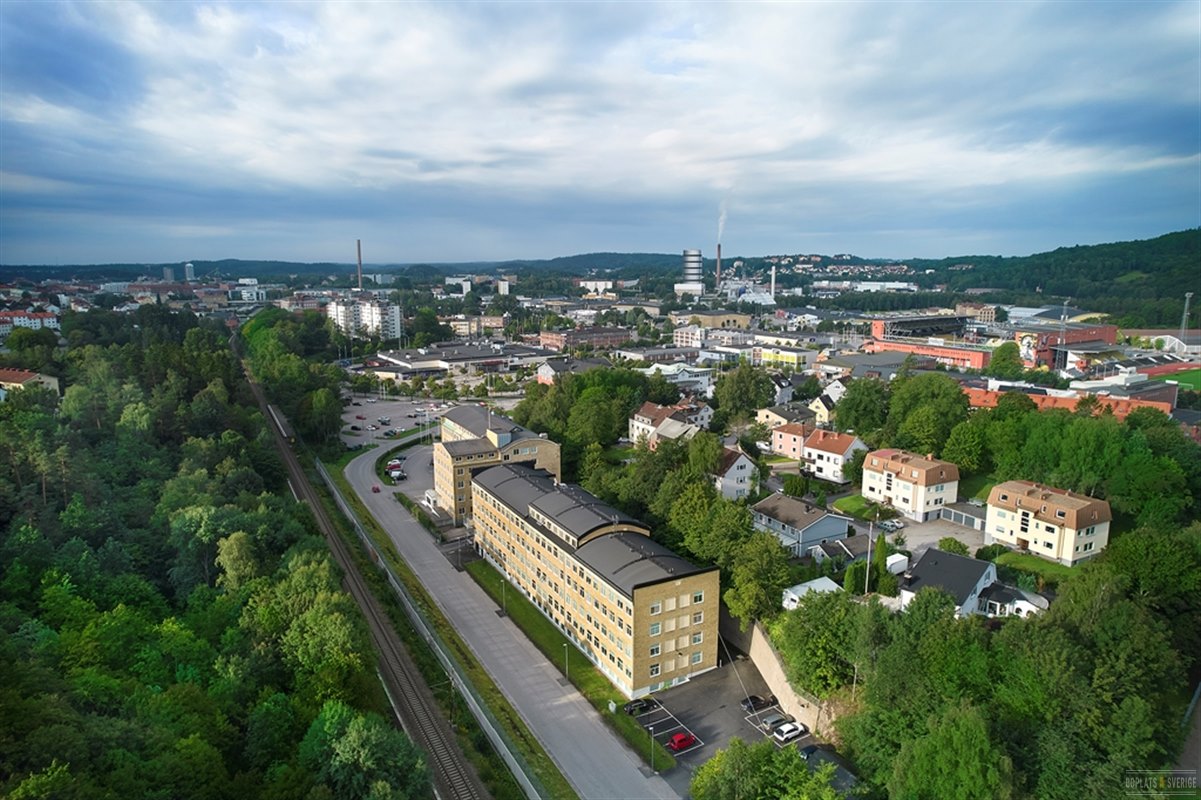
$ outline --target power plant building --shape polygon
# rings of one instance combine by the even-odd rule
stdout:
[[[695,249],[683,250],[683,281],[674,285],[675,294],[679,297],[688,296],[701,297],[704,293],[704,273],[702,251]]]

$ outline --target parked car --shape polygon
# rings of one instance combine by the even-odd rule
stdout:
[[[352,405],[355,406],[361,406],[362,404],[358,401],[353,401]]]
[[[674,752],[679,752],[693,746],[697,743],[697,739],[694,734],[681,732],[673,735],[665,745]]]
[[[366,426],[366,430],[370,431],[374,431],[378,430],[378,426],[370,424]]]
[[[770,698],[765,699],[757,695],[750,695],[743,699],[740,704],[745,713],[753,713],[769,707],[775,705],[776,701],[773,695],[768,697]]]
[[[372,492],[375,493],[380,493],[381,489],[379,485],[377,484],[376,484],[372,486]]]
[[[795,722],[790,722],[779,726],[774,732],[773,737],[777,742],[786,743],[802,736],[808,733],[807,729],[803,724]]]
[[[350,430],[354,432],[358,432],[362,430],[361,426],[355,425],[351,425]]]
[[[402,481],[407,479],[407,474],[402,470],[395,470],[389,474],[394,481]]]
[[[794,721],[792,716],[780,712],[775,712],[764,717],[760,722],[761,729],[766,732],[774,732],[776,728],[780,727],[786,723],[790,723]]]
[[[359,414],[355,416],[355,419],[360,420],[366,420],[367,418],[365,415]]]
[[[647,697],[633,700],[627,703],[623,706],[623,710],[626,714],[637,715],[659,707],[659,702],[651,698]]]
[[[402,467],[403,463],[402,459],[392,459],[387,464],[385,468],[390,470],[395,469]]]

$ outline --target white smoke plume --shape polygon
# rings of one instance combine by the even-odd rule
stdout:
[[[719,214],[717,236],[717,242],[719,245],[722,241],[724,230],[727,218],[727,202],[722,200],[719,207]]]

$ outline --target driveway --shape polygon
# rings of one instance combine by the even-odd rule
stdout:
[[[559,685],[560,674],[508,618],[498,617],[496,605],[465,572],[457,571],[430,536],[389,492],[371,493],[371,486],[376,480],[374,468],[379,453],[370,450],[351,461],[344,473],[357,495],[388,534],[393,544],[450,622],[582,798],[674,798],[687,796],[661,777],[650,772],[639,756],[625,746],[607,727],[596,710],[572,687]],[[416,463],[411,472],[421,473]]]
[[[900,533],[905,539],[905,548],[911,552],[915,561],[929,548],[937,545],[940,539],[950,536],[966,545],[970,555],[974,556],[977,549],[984,545],[983,532],[962,526],[949,521],[940,519],[924,523],[916,523],[909,520],[904,520],[906,526]],[[889,541],[895,541],[895,535],[890,535]]]

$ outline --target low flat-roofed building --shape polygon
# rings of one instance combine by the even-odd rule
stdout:
[[[883,449],[870,452],[863,459],[862,494],[865,499],[894,508],[907,518],[919,522],[940,518],[943,507],[956,502],[960,469],[953,463],[894,449]]]
[[[578,487],[557,482],[549,474],[523,465],[503,464],[478,472],[473,480],[475,541],[479,551],[540,609],[626,697],[636,697],[679,683],[717,666],[719,581],[717,568],[700,568],[650,538],[648,527]]]
[[[985,544],[1001,543],[1069,566],[1097,555],[1107,546],[1112,515],[1108,501],[1069,491],[1037,484],[1032,482],[1014,480],[997,484],[990,490],[984,535]]]

